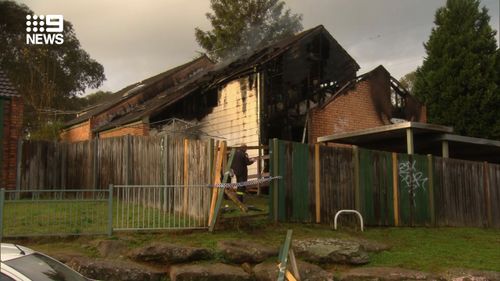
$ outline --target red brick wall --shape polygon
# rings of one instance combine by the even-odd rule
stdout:
[[[83,141],[91,139],[92,136],[90,126],[90,120],[87,121],[79,124],[64,130],[61,134],[61,141],[72,142]]]
[[[323,107],[317,107],[310,111],[309,116],[309,143],[316,143],[318,137],[327,135],[336,134],[359,130],[391,124],[392,112],[393,108],[391,102],[390,75],[385,71],[375,71],[367,77],[357,83],[351,88],[345,91]],[[426,121],[425,107],[421,107],[414,116],[407,116],[408,120],[422,122]]]
[[[17,150],[18,142],[22,137],[22,131],[23,109],[24,107],[22,98],[18,97],[13,97],[13,98],[4,100],[3,132],[2,155],[2,170],[0,182],[1,186],[7,189],[15,189],[16,183],[16,173],[17,169],[16,165],[17,159]]]
[[[135,124],[129,124],[122,127],[105,131],[99,132],[99,138],[108,138],[122,136],[127,135],[148,136],[149,134],[148,124],[144,123],[137,123]]]

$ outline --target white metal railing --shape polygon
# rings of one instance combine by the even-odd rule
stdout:
[[[362,216],[358,211],[354,210],[340,210],[335,214],[334,221],[334,230],[337,230],[337,220],[339,215],[343,213],[352,213],[357,214],[358,218],[359,216],[360,224],[360,228],[363,233],[364,229],[364,224]]]

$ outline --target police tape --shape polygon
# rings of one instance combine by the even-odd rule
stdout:
[[[283,177],[281,176],[273,176],[271,177],[265,177],[255,180],[242,182],[236,183],[225,183],[215,184],[208,185],[208,187],[230,188],[249,186],[265,183],[276,179],[280,179]]]

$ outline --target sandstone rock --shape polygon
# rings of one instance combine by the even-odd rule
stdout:
[[[128,252],[128,248],[125,242],[124,241],[114,240],[102,240],[97,242],[96,248],[98,251],[101,257],[105,257],[116,258],[124,255]]]
[[[414,281],[423,280],[427,281],[434,280],[443,280],[438,277],[426,272],[405,269],[401,268],[383,267],[362,267],[360,268],[355,268],[341,274],[340,280],[343,281]]]
[[[454,268],[456,269],[450,269],[446,271],[443,275],[443,279],[447,280],[456,281],[500,281],[500,272],[492,271],[484,271],[468,269],[460,269]]]
[[[79,258],[74,258],[66,264],[87,277],[100,280],[113,281],[159,281],[166,276],[166,273],[141,265],[125,261],[114,261],[101,259]]]
[[[252,280],[251,275],[247,273],[240,267],[218,263],[216,264],[202,264],[180,265],[172,266],[170,273],[170,277],[171,281],[246,281]]]
[[[206,259],[211,257],[211,253],[208,249],[183,246],[165,243],[156,243],[140,248],[134,250],[129,253],[129,257],[136,261],[151,262],[166,264],[186,263],[188,262]]]
[[[362,248],[359,243],[353,241],[329,238],[324,239],[318,239],[298,240],[293,242],[293,246],[297,257],[313,263],[322,264],[348,264],[357,265],[369,263],[369,256]]]
[[[364,250],[368,252],[374,252],[376,253],[389,250],[391,249],[391,246],[380,242],[371,240],[363,239],[356,239],[351,241],[358,243],[359,243]]]
[[[320,267],[316,265],[301,261],[297,261],[297,265],[300,273],[301,281],[333,281],[334,279],[332,274],[324,270]],[[278,268],[277,263],[266,262],[259,264],[254,267],[254,273],[256,281],[273,281],[277,280],[278,274]],[[292,273],[291,267],[287,268]]]
[[[278,249],[271,247],[262,245],[254,242],[242,240],[231,240],[229,241],[219,241],[217,245],[219,251],[229,262],[236,263],[259,263],[270,257],[274,256],[278,257]]]

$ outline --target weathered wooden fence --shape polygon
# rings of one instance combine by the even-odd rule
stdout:
[[[74,143],[62,143],[39,141],[29,141],[23,142],[19,157],[18,189],[48,189],[52,188],[73,189],[107,189],[109,184],[122,185],[185,185],[206,184],[210,182],[211,155],[213,155],[213,141],[191,140],[172,136],[154,137],[125,136],[116,138],[98,139]]]
[[[385,226],[469,226],[500,227],[500,165],[487,163],[442,158],[431,156],[411,155],[344,147],[330,147],[317,144],[311,145],[273,140],[270,146],[271,155],[270,164],[272,175],[282,175],[283,179],[274,183],[270,203],[271,217],[278,221],[332,223],[336,212],[342,209],[354,209],[362,212],[366,225]]]
[[[210,203],[211,189],[190,189],[189,186],[206,185],[212,181],[211,170],[214,151],[214,142],[210,140],[194,140],[170,136],[147,137],[133,136],[124,136],[115,138],[103,139],[97,139],[75,143],[63,143],[36,141],[29,141],[23,143],[19,152],[18,170],[19,170],[17,190],[70,189],[76,190],[85,189],[92,190],[107,189],[111,184],[123,186],[145,186],[172,185],[186,188],[174,188],[168,189],[171,194],[161,194],[166,198],[183,198],[172,205],[175,211],[196,217],[205,216]],[[141,204],[151,206],[158,203],[152,192],[151,198],[142,196]]]

